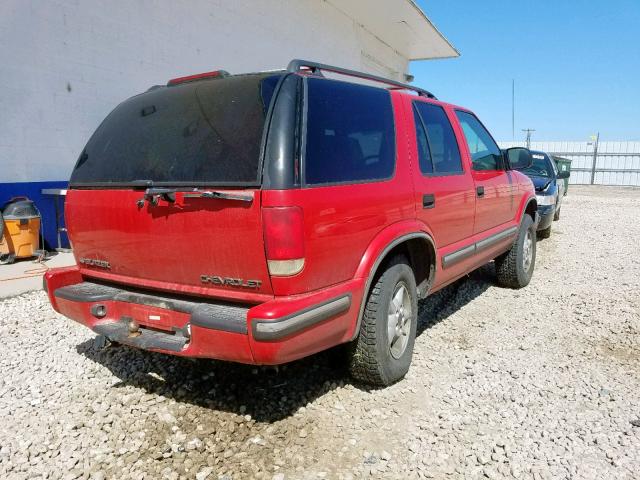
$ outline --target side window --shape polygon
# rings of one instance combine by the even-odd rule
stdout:
[[[502,158],[501,151],[488,132],[475,116],[469,113],[461,111],[455,111],[460,123],[471,154],[472,159],[473,169],[477,171],[494,170],[498,170],[502,168]]]
[[[415,106],[413,110],[414,114],[414,120],[416,132],[418,154],[420,171],[424,174],[433,174],[433,165],[428,143],[425,129],[421,119]]]
[[[384,89],[325,79],[308,78],[306,147],[304,156],[305,182],[311,185],[382,180],[390,178],[394,172],[395,160],[395,135],[393,113],[389,92]]]
[[[463,172],[460,154],[456,138],[450,122],[443,108],[437,105],[424,102],[414,102],[415,106],[426,132],[427,147],[432,165],[432,171],[436,174],[452,174]],[[423,169],[423,173],[432,173],[426,172]]]

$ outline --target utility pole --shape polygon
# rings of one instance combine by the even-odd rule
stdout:
[[[526,148],[528,149],[530,148],[531,140],[531,134],[537,130],[529,128],[528,128],[526,129],[522,129],[523,132],[526,132]]]
[[[515,141],[515,79],[512,79],[512,141]]]
[[[594,142],[594,146],[592,163],[591,176],[591,184],[593,185],[595,181],[595,177],[597,161],[597,156],[599,140],[599,133],[598,131],[596,135],[591,137]]]

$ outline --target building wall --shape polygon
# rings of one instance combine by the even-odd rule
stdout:
[[[99,123],[118,102],[155,84],[164,84],[170,78],[222,68],[232,73],[283,68],[293,58],[305,58],[368,71],[400,79],[409,62],[327,1],[315,0],[47,0],[3,0],[0,4],[0,191],[0,205],[18,190],[36,199],[47,223],[52,224],[52,201],[39,198],[40,187],[64,185],[82,148]]]

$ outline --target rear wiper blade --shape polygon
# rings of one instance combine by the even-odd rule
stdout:
[[[196,190],[191,193],[187,193],[183,196],[186,198],[212,198],[219,199],[232,200],[246,202],[252,202],[254,198],[253,192],[247,193],[230,193],[225,191],[209,190]]]
[[[246,202],[252,202],[254,197],[253,192],[245,193],[230,193],[225,191],[211,190],[202,190],[195,188],[176,188],[150,187],[145,190],[143,197],[136,202],[139,208],[143,207],[146,200],[153,205],[157,205],[160,197],[170,203],[176,202],[176,192],[185,192],[184,198],[207,198],[231,200]]]

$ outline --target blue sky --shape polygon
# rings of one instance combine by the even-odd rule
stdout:
[[[468,107],[477,114],[498,140],[512,140],[511,103],[511,81],[515,79],[516,94],[515,131],[517,141],[524,138],[523,128],[536,128],[531,140],[587,140],[599,130],[601,140],[640,140],[640,0],[589,1],[585,0],[459,0],[417,0],[420,6],[439,29],[460,52],[461,56],[455,59],[413,62],[410,69],[415,78],[415,84],[431,91],[440,99]]]

